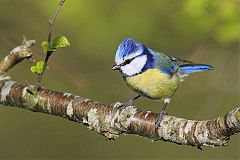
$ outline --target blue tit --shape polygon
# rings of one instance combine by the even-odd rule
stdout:
[[[134,100],[142,96],[155,100],[163,101],[164,104],[155,123],[158,127],[163,118],[166,113],[166,108],[169,103],[171,98],[179,87],[181,81],[187,76],[192,73],[197,72],[205,71],[215,69],[212,66],[204,64],[198,64],[179,58],[162,54],[164,53],[154,51],[143,44],[131,38],[127,38],[120,44],[116,52],[115,59],[116,65],[113,66],[112,70],[119,70],[123,77],[127,85],[132,89],[138,93],[138,95],[129,101],[128,105],[133,105]]]

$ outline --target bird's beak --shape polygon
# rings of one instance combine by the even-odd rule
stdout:
[[[120,66],[118,65],[114,65],[112,68],[112,70],[119,70],[120,68]]]

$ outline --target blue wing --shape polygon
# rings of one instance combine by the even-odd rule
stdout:
[[[161,72],[168,74],[169,76],[173,76],[174,73],[176,73],[179,67],[179,65],[172,60],[171,57],[160,52],[151,51],[154,56],[154,68],[158,68]]]

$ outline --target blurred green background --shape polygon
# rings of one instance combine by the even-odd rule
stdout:
[[[172,100],[171,104],[168,109],[169,114],[190,119],[204,120],[223,115],[235,107],[239,107],[240,89],[239,81],[240,75],[239,67],[240,5],[239,0],[147,0],[143,1],[131,0],[67,0],[58,16],[54,27],[53,36],[64,34],[70,39],[71,46],[57,51],[50,59],[50,69],[45,73],[43,86],[50,89],[69,92],[105,103],[112,103],[116,101],[126,101],[136,94],[126,86],[119,73],[112,71],[111,68],[114,63],[115,52],[120,42],[127,37],[132,37],[140,41],[153,49],[175,56],[187,59],[200,63],[206,63],[215,66],[217,70],[192,75],[182,84]],[[121,136],[115,141],[108,141],[96,133],[88,130],[85,126],[57,117],[0,105],[0,159],[142,159],[219,159],[240,159],[240,135],[232,136],[228,147],[203,147],[203,152],[188,146],[180,146],[175,144],[159,141],[151,143],[149,139],[133,135]],[[21,43],[23,34],[32,39],[36,39],[39,44],[33,49],[36,57],[40,59],[44,57],[40,44],[42,40],[46,40],[48,29],[48,20],[53,14],[60,0],[0,0],[0,41],[1,57],[9,53],[11,49]],[[23,62],[9,72],[13,79],[23,83],[33,83],[36,79],[30,71],[31,64]],[[159,112],[162,104],[143,98],[135,103],[140,109]]]

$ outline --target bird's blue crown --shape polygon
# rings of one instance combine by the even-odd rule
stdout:
[[[126,56],[139,50],[143,50],[144,46],[144,45],[137,41],[131,38],[126,38],[126,40],[125,38],[119,46],[116,53],[116,58],[119,59],[120,59]]]

